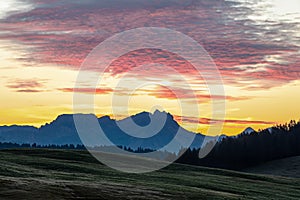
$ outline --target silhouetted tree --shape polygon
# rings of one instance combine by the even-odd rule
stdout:
[[[270,129],[262,130],[248,134],[242,134],[236,137],[226,137],[216,144],[211,152],[204,159],[199,159],[198,153],[200,149],[194,150],[189,149],[176,161],[180,163],[193,164],[206,166],[233,169],[239,169],[272,160],[293,156],[300,156],[300,123],[293,120],[288,124],[278,125]]]

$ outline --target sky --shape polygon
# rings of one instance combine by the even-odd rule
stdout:
[[[300,4],[298,0],[185,0],[84,0],[7,0],[0,2],[0,102],[0,125],[10,125],[15,124],[40,126],[53,120],[59,115],[65,113],[73,113],[74,91],[87,95],[93,95],[95,112],[97,116],[109,115],[117,119],[144,111],[152,111],[158,108],[171,113],[186,128],[192,131],[206,133],[211,124],[225,122],[220,134],[235,135],[250,126],[257,130],[278,124],[300,119]],[[170,29],[186,35],[199,43],[207,52],[214,62],[221,76],[224,89],[226,107],[224,120],[212,118],[212,101],[221,97],[212,95],[204,78],[196,74],[193,65],[179,55],[160,49],[142,49],[129,52],[115,59],[101,76],[101,83],[93,87],[88,80],[82,83],[80,88],[76,88],[78,74],[83,62],[95,47],[116,34],[129,30],[143,27],[157,27]],[[92,66],[84,72],[92,76],[99,76],[96,66]],[[118,45],[114,51],[105,52],[112,55],[118,51]],[[177,40],[170,37],[170,45]],[[204,73],[209,70],[204,66],[201,71]],[[128,98],[126,106],[118,101],[124,101]],[[199,114],[194,114],[195,107],[199,110]],[[132,40],[132,45],[138,42]]]

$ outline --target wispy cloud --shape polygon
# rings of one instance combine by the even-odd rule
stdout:
[[[15,80],[11,80],[7,83],[6,87],[12,89],[17,92],[26,92],[30,93],[41,92],[45,91],[44,88],[44,84],[46,81],[47,80],[37,79],[13,79]]]
[[[158,86],[154,88],[156,89],[150,90],[146,90],[147,93],[158,98],[173,99],[191,99],[195,100],[200,103],[206,102],[213,99],[218,100],[237,101],[244,100],[248,100],[254,97],[244,96],[240,96],[236,97],[227,95],[228,96],[215,95],[211,95],[207,92],[203,91],[197,91],[174,87],[170,87]]]
[[[112,92],[113,90],[109,88],[100,88],[102,89],[98,88],[60,88],[57,90],[64,92],[72,92],[79,93],[96,94],[108,94]]]
[[[12,0],[8,0],[6,1],[1,3],[0,6],[0,19],[4,19],[10,15],[18,13],[27,12],[33,9],[34,7],[34,5],[28,1]]]
[[[174,116],[177,121],[182,121],[188,123],[196,123],[209,125],[210,124],[216,124],[220,123],[242,125],[272,125],[279,124],[276,122],[269,121],[251,120],[246,120],[230,119],[220,120],[216,119],[204,118],[188,117],[184,116]]]

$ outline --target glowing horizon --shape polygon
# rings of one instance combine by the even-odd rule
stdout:
[[[204,47],[213,59],[223,78],[226,100],[226,115],[224,127],[221,134],[236,135],[249,126],[257,130],[300,119],[300,47],[299,37],[300,23],[300,7],[296,0],[288,0],[284,5],[278,0],[264,0],[258,3],[250,3],[244,0],[193,1],[187,2],[174,0],[158,1],[98,1],[74,2],[68,0],[61,3],[49,0],[33,1],[8,0],[7,3],[0,3],[0,76],[1,106],[0,125],[33,125],[38,127],[55,119],[59,114],[73,114],[73,93],[80,65],[93,48],[106,39],[123,31],[141,27],[163,27],[178,31],[191,37]],[[188,123],[182,124],[184,128],[196,132],[206,133],[210,123],[217,123],[219,119],[213,119],[210,112],[211,102],[211,96],[204,80],[197,78],[190,64],[177,55],[157,50],[146,50],[129,52],[113,62],[103,78],[105,82],[94,91],[89,82],[84,83],[87,88],[80,88],[83,94],[95,93],[95,114],[99,116],[108,115],[118,119],[144,111],[151,111],[158,105],[178,119],[181,115]],[[158,62],[158,67],[152,66],[147,70],[137,70],[130,76],[125,78],[128,82],[141,83],[146,80],[162,80],[171,90],[157,85],[143,86],[137,89],[130,99],[126,115],[122,112],[113,114],[111,107],[112,94],[121,98],[127,94],[128,87],[114,92],[115,87],[128,70],[132,70],[137,66]],[[200,111],[200,116],[182,115],[179,99],[183,99],[184,108],[193,109],[190,101],[194,98],[181,80],[161,65],[170,66],[177,70],[188,81],[197,99],[197,106]],[[95,74],[96,70],[91,68],[87,73]],[[127,109],[120,105],[119,109],[123,111]],[[199,123],[199,129],[192,128]]]

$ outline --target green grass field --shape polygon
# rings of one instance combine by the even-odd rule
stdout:
[[[0,199],[300,199],[300,179],[263,175],[258,175],[224,170],[199,167],[176,164],[173,164],[166,168],[158,171],[144,174],[129,174],[120,172],[109,168],[101,164],[97,161],[85,151],[69,150],[24,149],[20,150],[1,150],[0,153],[1,160],[0,165]]]

